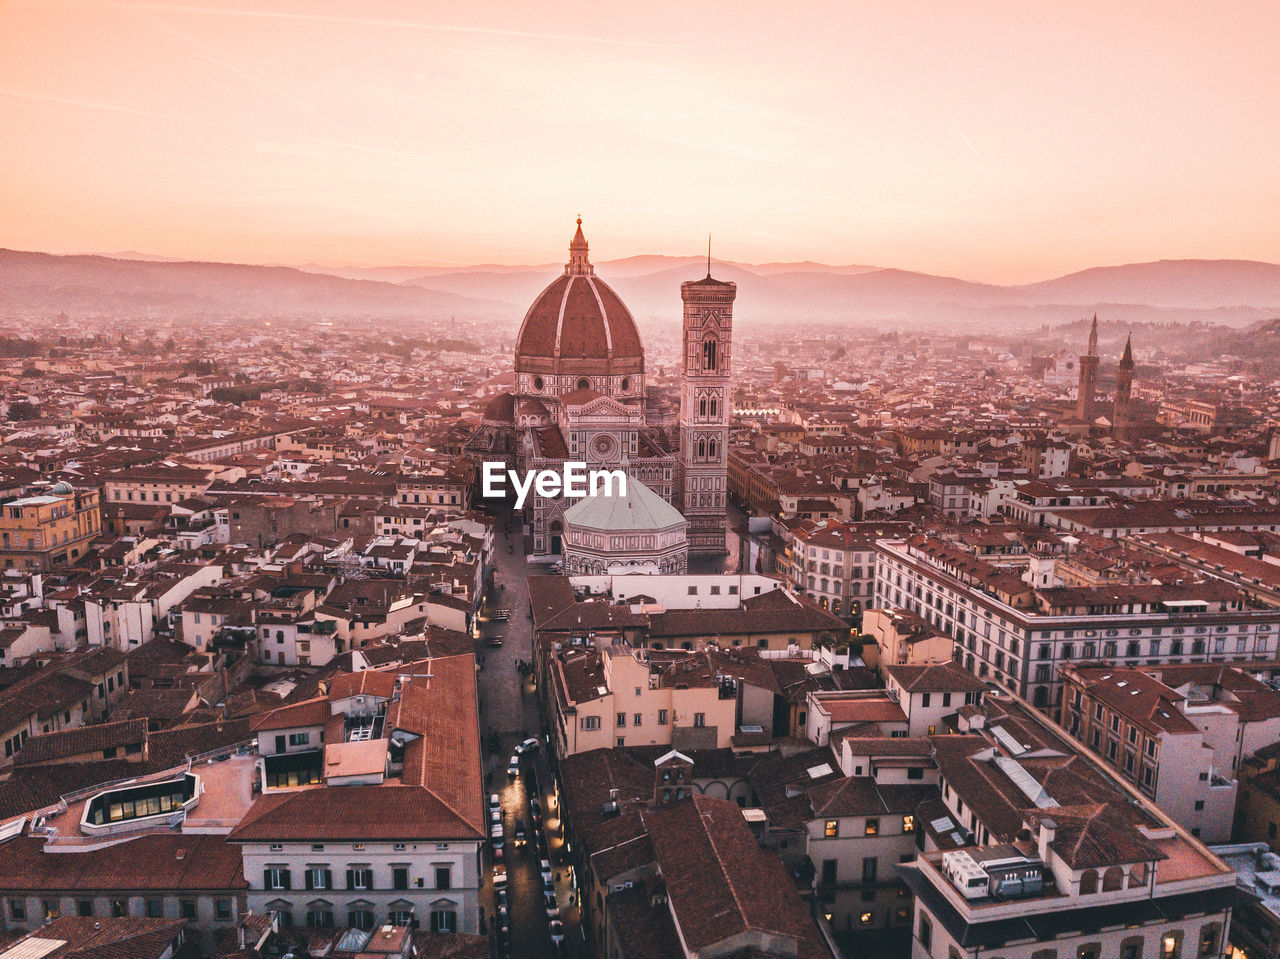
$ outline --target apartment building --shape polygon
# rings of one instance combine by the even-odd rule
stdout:
[[[871,600],[874,574],[874,547],[879,538],[889,535],[903,535],[907,529],[905,524],[842,523],[832,520],[794,521],[785,525],[789,545],[782,562],[789,575],[789,582],[795,591],[809,595],[823,608],[837,616],[856,617]]]
[[[862,616],[862,634],[875,642],[863,646],[862,655],[867,665],[883,674],[883,670],[890,666],[950,662],[954,655],[954,644],[952,638],[911,610],[900,608],[867,609]]]
[[[907,719],[907,735],[913,737],[940,734],[950,725],[954,726],[956,714],[964,707],[976,707],[989,687],[971,673],[952,662],[936,664],[907,664],[886,667],[884,671],[887,695],[901,707]]]
[[[907,608],[949,636],[961,647],[962,666],[1028,699],[1039,708],[1057,707],[1061,701],[1060,665],[1081,660],[1104,659],[1129,667],[1274,658],[1280,633],[1280,611],[1250,608],[1243,593],[1218,581],[1168,585],[1156,582],[1079,587],[1059,586],[1052,557],[1032,557],[1030,568],[976,556],[952,543],[924,536],[877,544],[876,607]]]
[[[469,653],[336,677],[324,699],[288,706],[257,720],[262,794],[227,837],[241,848],[250,909],[275,911],[282,926],[351,926],[367,931],[383,923],[420,926],[438,932],[477,932],[485,825],[474,659]]]
[[[1194,835],[1212,843],[1230,840],[1237,801],[1237,773],[1240,764],[1263,746],[1280,740],[1280,694],[1252,677],[1229,666],[1178,666],[1131,669],[1102,665],[1069,665],[1062,667],[1065,689],[1059,723]]]
[[[942,802],[926,824],[923,851],[899,872],[915,896],[911,951],[912,958],[997,956],[1019,959],[1142,957],[1221,957],[1235,901],[1235,872],[1094,755],[1082,749],[1063,731],[1017,697],[994,693],[985,698],[981,710],[962,710],[956,735],[932,737],[933,756],[938,768]]]
[[[45,493],[12,499],[0,506],[0,566],[29,571],[41,571],[74,564],[85,555],[91,542],[101,531],[99,496],[97,489],[74,489],[69,483],[57,483]]]
[[[135,467],[108,475],[103,484],[104,498],[107,503],[153,503],[176,504],[205,493],[219,474],[221,479],[232,480],[243,477],[245,472],[214,466],[204,468],[174,465],[154,465]]]
[[[557,651],[548,662],[551,681],[552,733],[556,753],[560,757],[599,748],[657,745],[689,750],[728,747],[737,731],[737,684],[718,671],[706,653],[682,653],[637,649],[620,642],[598,648],[579,646]]]
[[[245,883],[238,849],[220,835],[158,834],[143,835],[101,847],[51,849],[43,839],[29,835],[16,836],[0,845],[0,893],[3,897],[2,924],[4,930],[29,930],[63,917],[94,918],[104,922],[125,917],[179,920],[208,933],[234,927],[245,911]]]

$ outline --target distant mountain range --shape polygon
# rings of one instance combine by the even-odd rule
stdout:
[[[1239,327],[1280,316],[1280,264],[1238,260],[1174,260],[1095,268],[1032,284],[1004,286],[866,265],[830,266],[811,262],[744,264],[716,260],[713,275],[739,283],[737,315],[745,326],[782,319],[856,324],[945,325],[953,329],[991,329],[993,325],[1027,327],[1073,319],[1095,311],[1115,322],[1199,320]],[[176,315],[313,316],[412,316],[498,320],[515,328],[532,299],[563,270],[560,264],[521,266],[331,268],[314,265],[292,267],[177,261],[141,254],[65,256],[0,249],[0,307],[88,313],[162,312]],[[644,328],[674,320],[680,313],[679,283],[705,274],[705,259],[653,255],[597,263],[597,273],[617,290]]]

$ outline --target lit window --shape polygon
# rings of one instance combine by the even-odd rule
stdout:
[[[824,836],[827,838],[833,838],[838,837],[838,820],[826,820],[824,827]]]
[[[902,833],[913,833],[915,829],[914,815],[904,815],[902,818]]]

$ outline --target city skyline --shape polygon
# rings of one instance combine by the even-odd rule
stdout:
[[[694,19],[673,8],[502,8],[483,21],[462,12],[399,4],[306,6],[16,0],[0,9],[0,116],[13,144],[0,160],[0,200],[11,213],[0,246],[57,253],[138,251],[159,256],[244,262],[343,265],[544,264],[563,245],[564,222],[581,212],[608,260],[642,254],[696,255],[712,232],[716,258],[756,263],[800,260],[893,267],[999,283],[1033,282],[1094,266],[1177,258],[1280,260],[1280,239],[1271,227],[1280,199],[1269,159],[1280,145],[1269,47],[1280,13],[1261,4],[1216,11],[1184,5],[1122,11],[1091,3],[1062,13],[999,3],[980,10],[814,8],[803,18],[711,6]]]

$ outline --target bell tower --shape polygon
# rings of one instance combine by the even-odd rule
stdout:
[[[1132,351],[1130,335],[1126,342],[1123,354],[1118,366],[1116,389],[1113,408],[1113,434],[1116,439],[1123,441],[1130,439],[1130,430],[1132,422],[1131,404],[1132,386],[1135,365]]]
[[[680,508],[688,523],[689,555],[721,555],[727,551],[727,467],[731,388],[731,341],[733,304],[736,297],[736,284],[711,278],[709,259],[707,277],[680,284],[683,304],[683,365],[679,428],[680,438]]]
[[[1079,384],[1077,400],[1077,418],[1092,425],[1095,414],[1094,410],[1097,376],[1100,358],[1098,354],[1098,329],[1096,313],[1093,317],[1088,344],[1088,353],[1079,357]]]

